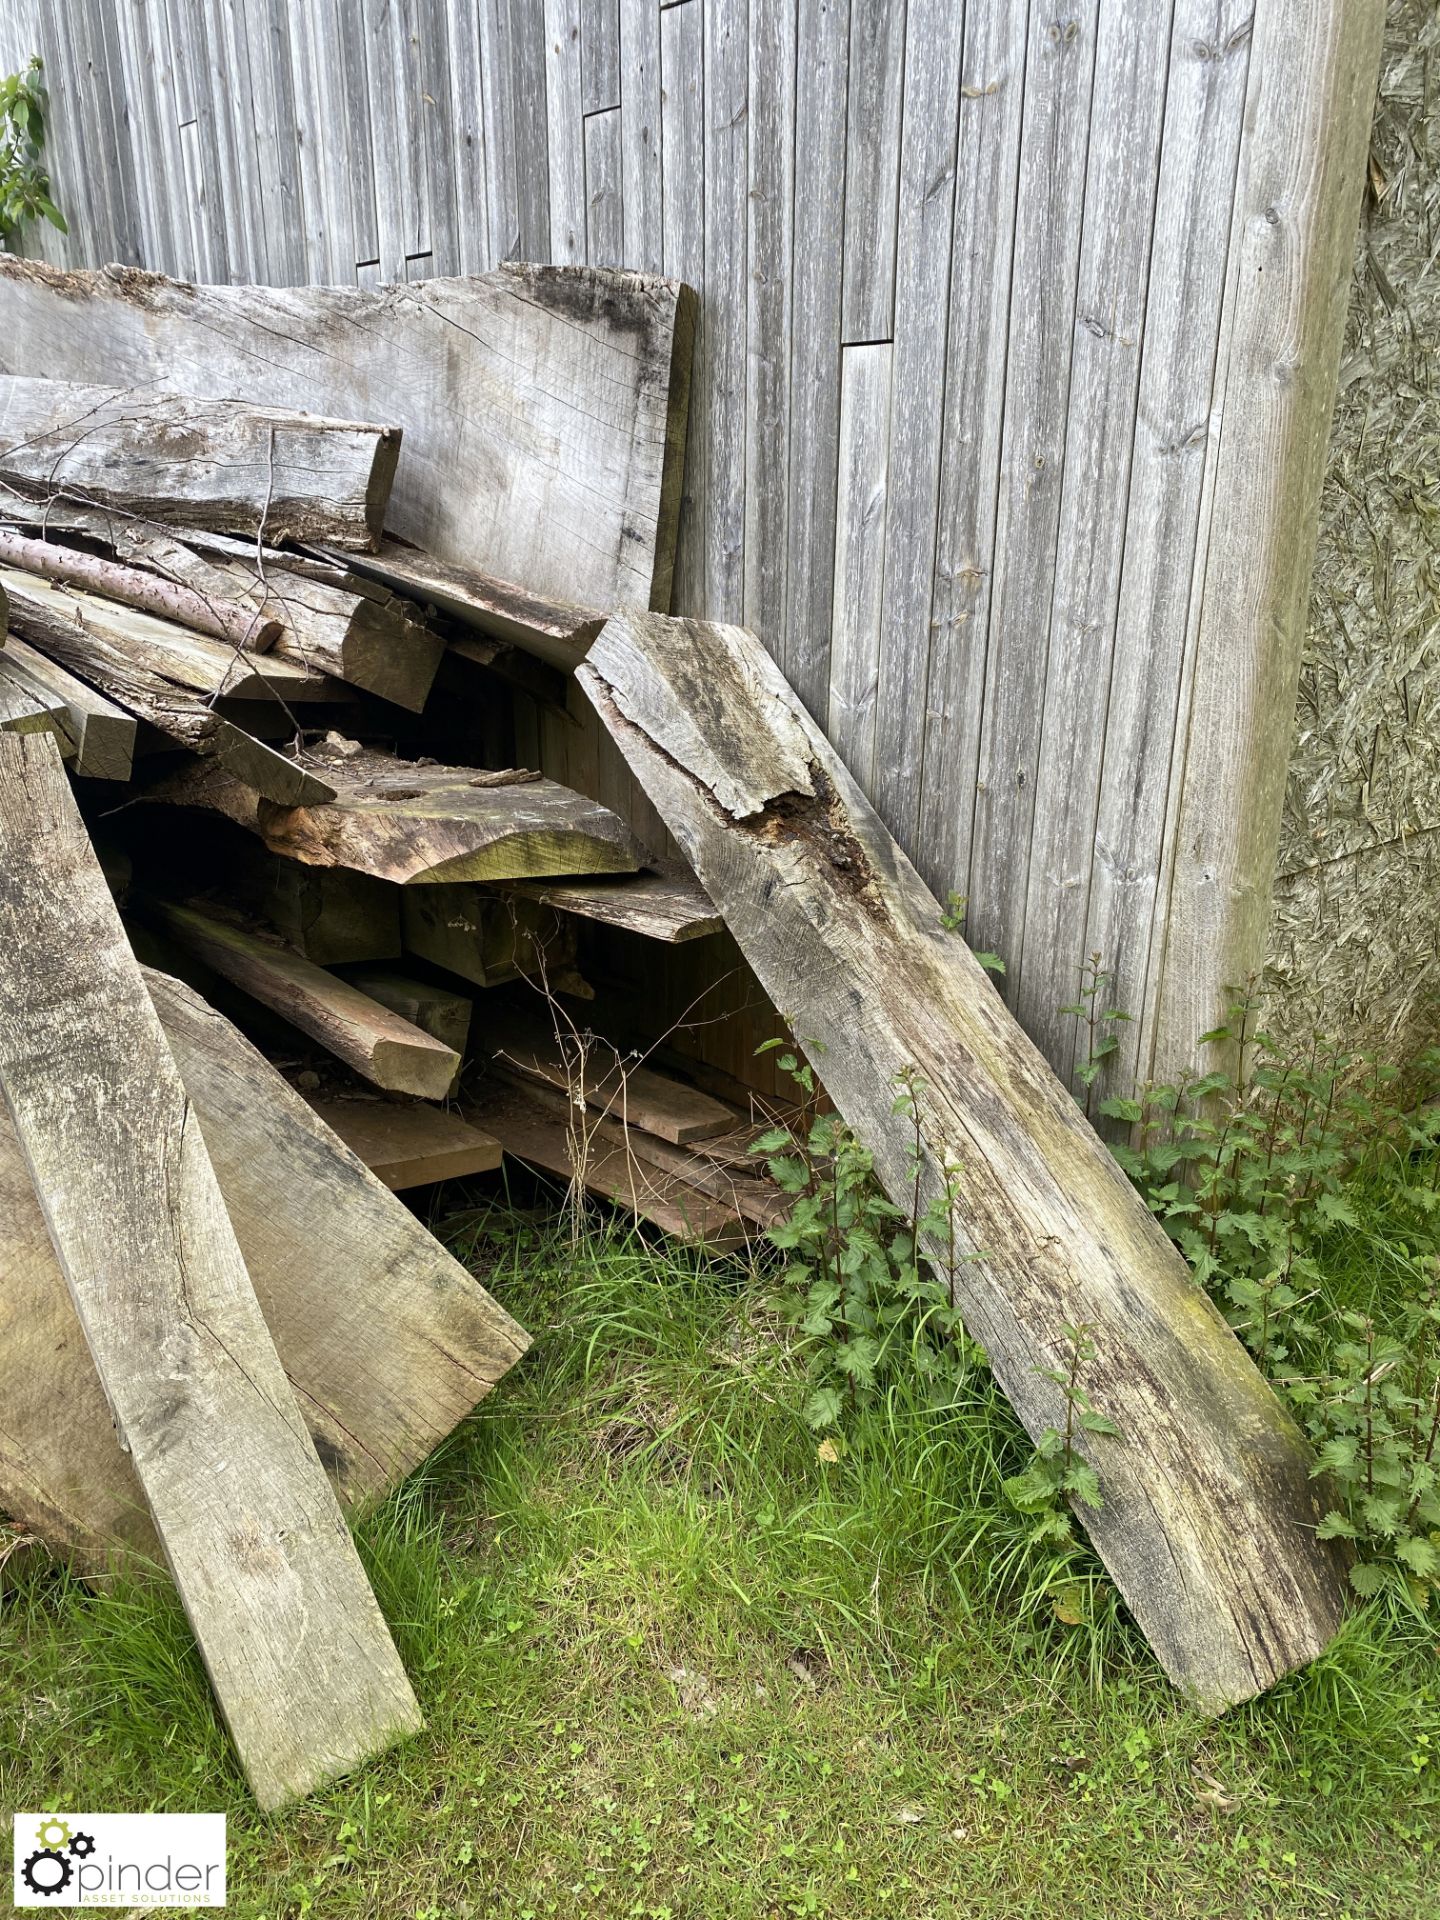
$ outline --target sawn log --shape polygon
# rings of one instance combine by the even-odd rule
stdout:
[[[1080,1445],[1098,1473],[1104,1506],[1080,1515],[1118,1588],[1174,1683],[1209,1709],[1254,1696],[1325,1647],[1342,1618],[1343,1565],[1314,1532],[1324,1509],[1304,1438],[957,934],[942,927],[940,908],[753,634],[735,628],[635,614],[610,620],[579,670],[579,681],[776,1005],[785,1016],[896,1204],[912,1205],[911,1120],[893,1111],[902,1073],[918,1075],[923,1141],[922,1206],[945,1202],[945,1166],[956,1166],[951,1213],[960,1250],[957,1304],[1031,1436],[1066,1426],[1063,1393],[1045,1374],[1068,1363],[1065,1323],[1085,1326],[1096,1350],[1080,1384],[1120,1437],[1083,1434]]]

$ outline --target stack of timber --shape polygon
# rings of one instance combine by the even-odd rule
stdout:
[[[442,1441],[526,1350],[528,1336],[424,1228],[397,1193],[445,1179],[496,1177],[504,1148],[478,1111],[502,1083],[484,1071],[507,992],[540,1009],[588,1004],[578,929],[599,923],[670,943],[716,920],[693,878],[654,871],[615,812],[518,764],[515,699],[556,707],[619,585],[665,566],[684,405],[684,298],[659,282],[521,273],[388,301],[384,350],[351,398],[257,379],[248,360],[182,391],[190,356],[166,350],[162,372],[100,348],[67,380],[60,353],[0,376],[0,1434],[0,1511],[92,1579],[140,1566],[174,1582],[253,1793],[267,1809],[312,1790],[420,1726],[418,1704],[348,1535],[345,1512],[385,1495]],[[392,490],[417,423],[423,472],[446,478],[454,525],[488,525],[487,567],[443,562],[410,542],[425,526]],[[442,328],[434,347],[471,402],[413,414],[416,352]],[[544,547],[610,558],[576,577],[574,605],[526,561],[517,587],[504,567]],[[24,274],[0,272],[0,311],[21,344]],[[98,312],[110,276],[78,277],[64,297]],[[134,276],[155,309],[204,296]],[[455,463],[458,450],[487,476],[483,500]],[[737,1217],[712,1206],[700,1230]]]
[[[977,964],[754,635],[667,617],[692,315],[684,290],[636,275],[532,269],[391,290],[192,288],[126,270],[76,275],[0,258],[0,368],[25,388],[13,400],[65,441],[75,399],[33,391],[43,373],[129,383],[146,407],[99,399],[122,477],[132,440],[194,402],[321,408],[337,426],[349,473],[307,488],[304,462],[287,467],[286,512],[192,501],[184,462],[157,461],[149,490],[128,495],[60,462],[36,475],[13,436],[0,565],[21,653],[0,748],[0,931],[19,955],[0,983],[0,1073],[22,1161],[88,1355],[130,1457],[75,1484],[53,1444],[53,1397],[30,1405],[24,1446],[0,1439],[1,1499],[87,1552],[148,1526],[164,1546],[258,1791],[275,1798],[324,1767],[258,1757],[280,1738],[273,1699],[255,1723],[234,1696],[235,1661],[207,1645],[221,1624],[264,1674],[267,1580],[295,1553],[295,1591],[366,1649],[367,1673],[348,1720],[321,1739],[331,1771],[413,1721],[413,1709],[337,1534],[289,1389],[314,1408],[313,1441],[341,1488],[415,1455],[427,1309],[405,1295],[374,1311],[410,1316],[402,1354],[378,1340],[361,1365],[261,1219],[274,1171],[245,1130],[283,1112],[286,1161],[334,1169],[337,1203],[365,1160],[371,1209],[408,1184],[493,1168],[501,1151],[691,1239],[732,1246],[774,1227],[785,1203],[755,1170],[750,1106],[662,1071],[664,1033],[609,991],[616,942],[638,943],[678,975],[730,940],[801,1043],[896,1205],[950,1218],[957,1303],[1032,1435],[1064,1427],[1065,1326],[1084,1325],[1095,1356],[1085,1388],[1119,1431],[1079,1435],[1105,1503],[1078,1516],[1175,1684],[1212,1709],[1248,1698],[1324,1648],[1341,1620],[1342,1550],[1315,1535],[1326,1502],[1304,1440]],[[634,778],[625,812],[537,773],[517,718],[525,704],[589,718]],[[104,830],[136,953],[187,980],[216,1012],[139,974],[65,793],[64,754],[84,804]],[[206,1557],[233,1463],[254,1460],[278,1493],[244,1505],[244,1531]],[[465,1372],[482,1391],[524,1338],[470,1302],[477,1341],[508,1352]],[[50,1284],[34,1213],[16,1201],[30,1290]],[[57,994],[55,959],[85,921],[81,991]],[[92,1222],[120,1208],[126,1258],[101,1260]],[[274,1065],[216,1027],[208,1051],[187,1026],[235,1016]],[[184,1231],[147,1215],[143,1193],[172,1194]],[[357,522],[355,459],[366,444],[376,456]],[[919,1121],[896,1108],[899,1081],[922,1088]],[[395,1366],[398,1405],[363,1419]],[[376,470],[393,495],[378,524],[370,502]],[[226,1353],[254,1360],[248,1401]],[[178,1372],[196,1385],[179,1406],[161,1385]],[[344,496],[344,529],[316,523]]]

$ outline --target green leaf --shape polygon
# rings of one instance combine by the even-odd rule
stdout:
[[[997,954],[990,952],[976,951],[974,957],[982,967],[991,972],[1004,975],[1006,971],[1005,961]]]
[[[831,1387],[818,1387],[808,1396],[804,1408],[804,1419],[813,1430],[820,1430],[835,1424],[843,1408],[843,1396],[838,1389]]]
[[[1357,1529],[1337,1510],[1330,1510],[1323,1518],[1316,1529],[1316,1538],[1322,1540],[1341,1538],[1353,1540],[1360,1538]]]
[[[1422,1579],[1433,1579],[1440,1574],[1440,1553],[1430,1541],[1420,1536],[1412,1536],[1398,1541],[1395,1547],[1395,1556],[1415,1574]]]
[[[1354,1591],[1363,1598],[1373,1598],[1383,1592],[1388,1584],[1388,1576],[1384,1568],[1372,1563],[1362,1563],[1350,1568],[1349,1581]]]

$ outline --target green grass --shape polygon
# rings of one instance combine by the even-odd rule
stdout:
[[[1431,1920],[1440,1910],[1440,1619],[1358,1612],[1330,1653],[1259,1702],[1209,1722],[1177,1701],[1087,1554],[1037,1563],[998,1491],[1028,1448],[981,1370],[956,1408],[938,1416],[892,1392],[826,1461],[800,1416],[805,1375],[766,1309],[763,1279],[599,1230],[576,1252],[554,1228],[480,1214],[451,1224],[459,1248],[536,1337],[536,1349],[416,1480],[361,1527],[362,1548],[427,1714],[427,1733],[278,1820],[260,1818],[248,1800],[175,1605],[154,1591],[91,1596],[43,1567],[22,1577],[0,1611],[0,1807],[224,1809],[230,1816],[232,1911],[245,1916],[724,1916],[1066,1916],[1270,1916]],[[1363,1231],[1345,1230],[1334,1250],[1340,1291],[1383,1291],[1387,1278]]]

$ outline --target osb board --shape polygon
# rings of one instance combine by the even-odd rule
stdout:
[[[1318,1027],[1356,1045],[1380,1045],[1402,1061],[1440,1035],[1440,369],[1440,19],[1432,0],[1394,0],[1390,13],[1322,516],[1310,623],[1278,864],[1270,948],[1272,1024],[1298,1037]]]

